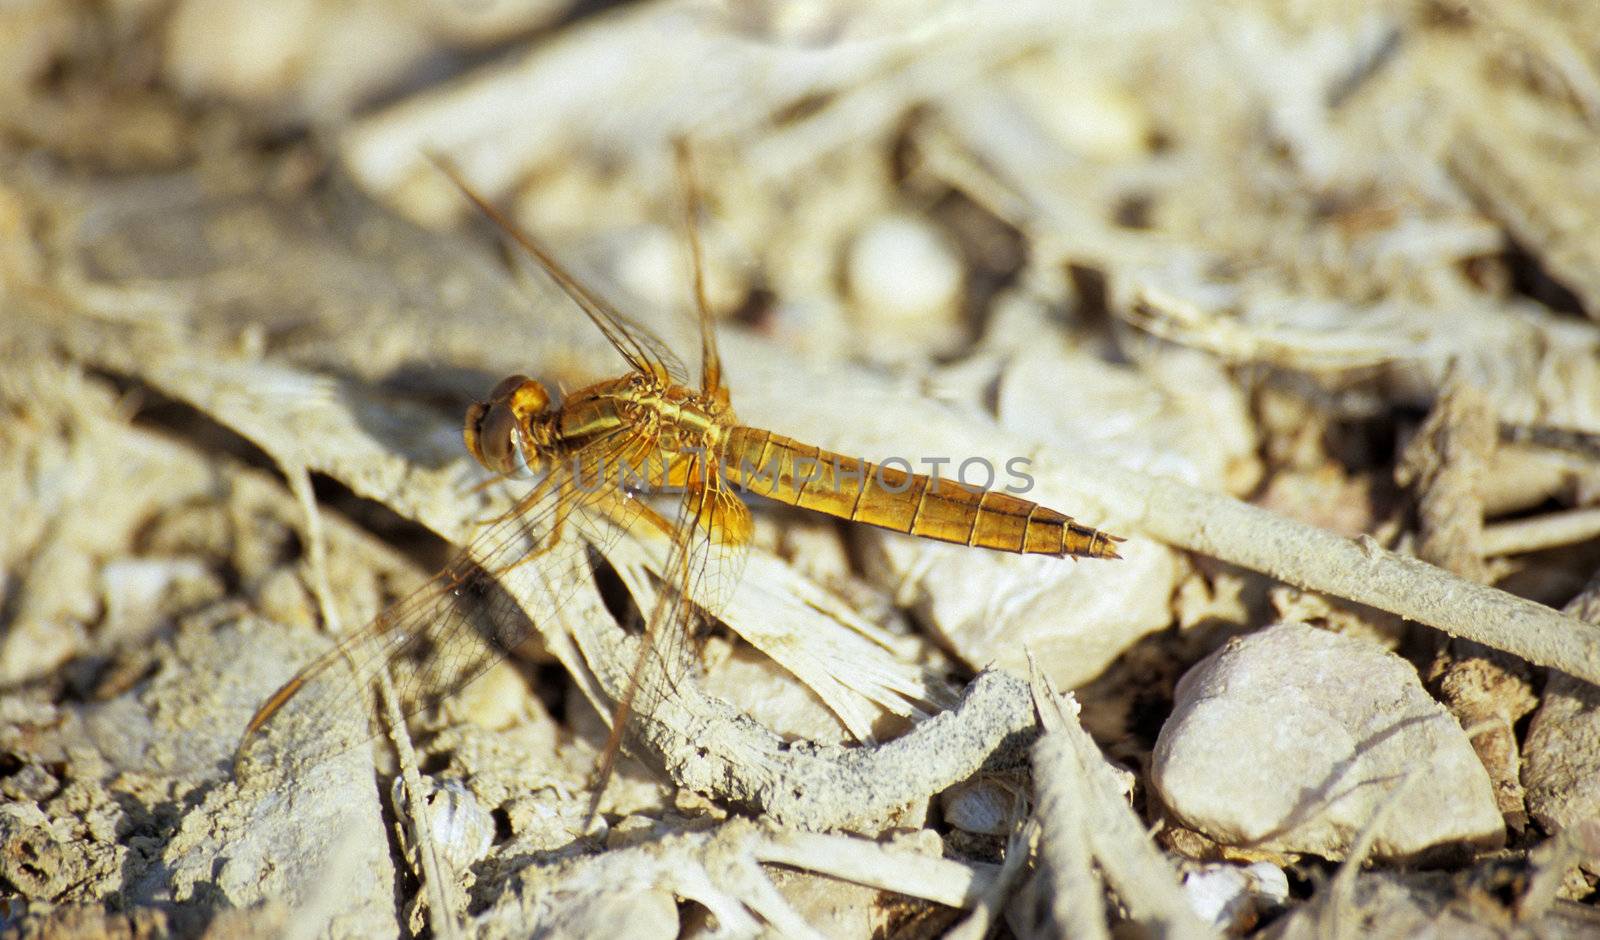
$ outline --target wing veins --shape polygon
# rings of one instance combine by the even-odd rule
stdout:
[[[609,736],[601,754],[588,813],[589,820],[596,815],[632,715],[651,714],[658,697],[641,701],[638,696],[646,691],[647,668],[652,655],[659,660],[665,684],[676,682],[697,610],[708,618],[717,615],[725,598],[709,596],[701,588],[708,573],[727,577],[730,585],[735,575],[725,570],[712,570],[711,557],[723,554],[726,568],[734,566],[729,557],[740,557],[748,547],[748,507],[728,489],[715,466],[708,467],[697,457],[670,527],[675,534],[660,573],[662,587],[650,612],[622,697],[617,701]],[[735,512],[745,517],[737,527],[720,528],[718,510],[730,502],[737,503]],[[706,481],[697,486],[691,484],[696,478]],[[652,696],[665,690],[649,689]],[[704,604],[693,599],[698,595],[704,598]],[[726,535],[731,541],[718,541]]]
[[[606,496],[605,480],[592,489],[576,485],[561,459],[553,462],[548,472],[562,475],[538,503],[497,521],[456,549],[443,569],[298,672],[258,709],[242,736],[235,762],[273,719],[295,705],[307,709],[322,728],[336,724],[341,716],[363,702],[372,679],[426,647],[431,647],[419,672],[442,670],[455,677],[445,689],[429,690],[425,682],[397,682],[406,717],[445,699],[467,685],[536,631],[534,617],[499,584],[499,578],[522,562],[529,546],[554,552],[553,564],[571,564],[571,585],[551,584],[552,617],[576,589],[576,568],[587,565],[584,544],[606,544],[631,524],[631,518],[606,513],[611,528],[604,533],[579,520],[580,538],[564,532],[560,541],[546,546],[558,527],[582,514]],[[622,429],[594,442],[572,457],[603,464],[638,443],[642,435],[635,429]],[[338,687],[326,700],[295,700],[341,665],[347,667],[349,683]],[[371,733],[321,756],[329,758],[372,739]]]
[[[453,166],[440,157],[430,154],[429,159],[483,215],[537,263],[545,272],[579,307],[634,370],[647,375],[655,374],[652,365],[667,374],[681,373],[666,345],[645,326],[627,317],[601,297],[591,291],[572,275],[547,247],[474,190]]]
[[[706,292],[704,256],[697,223],[702,197],[693,163],[690,145],[687,138],[680,137],[673,141],[680,188],[683,192],[683,227],[690,254],[693,293],[701,342],[701,388],[704,393],[715,394],[724,389],[715,325]]]

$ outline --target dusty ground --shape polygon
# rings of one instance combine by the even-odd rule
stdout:
[[[0,10],[0,927],[3,935],[1100,936],[1128,929],[1179,934],[1589,935],[1600,868],[1600,505],[1600,17],[1585,3],[1241,4],[710,3],[89,3],[25,0]],[[1120,561],[1023,559],[909,539],[760,503],[749,561],[696,587],[717,621],[695,644],[695,680],[648,697],[595,825],[584,828],[596,760],[639,642],[627,612],[651,607],[665,551],[649,534],[573,527],[570,545],[505,573],[494,586],[498,640],[442,678],[359,643],[349,652],[365,682],[315,682],[234,761],[249,716],[289,676],[429,580],[458,549],[483,562],[482,522],[516,499],[519,484],[491,485],[461,447],[461,413],[507,374],[570,390],[626,367],[567,298],[477,219],[428,156],[442,157],[689,363],[698,359],[674,139],[693,146],[709,295],[740,420],[862,458],[1024,460],[1036,500],[1127,538]]]

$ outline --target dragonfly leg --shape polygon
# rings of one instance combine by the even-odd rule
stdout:
[[[726,483],[719,477],[710,477],[707,485],[686,490],[679,518],[688,528],[688,540],[676,541],[660,574],[670,589],[660,596],[649,616],[625,689],[615,705],[610,731],[598,762],[585,824],[586,830],[595,817],[619,755],[629,721],[636,707],[648,663],[654,653],[662,655],[658,647],[662,637],[674,631],[685,630],[694,605],[691,601],[693,574],[699,567],[696,561],[710,544],[710,534],[715,527],[707,522],[715,517]],[[622,506],[614,497],[603,506],[609,511],[637,512],[653,526],[670,535],[680,528],[646,505]],[[748,514],[742,525],[736,525],[724,533],[742,541],[748,541]]]
[[[593,501],[591,505],[607,514],[613,523],[621,527],[627,527],[632,521],[643,520],[664,535],[670,537],[675,533],[673,523],[647,504],[635,498],[631,502],[613,493]]]
[[[559,545],[565,528],[566,517],[570,507],[561,505],[555,513],[549,534],[541,540],[541,544],[517,558],[507,565],[496,570],[495,575],[503,574],[542,557]],[[567,499],[565,491],[556,498],[564,503]]]
[[[508,510],[500,514],[476,521],[476,525],[482,527],[491,526],[505,521],[524,512],[543,498],[553,480],[553,476],[547,475],[542,479],[526,494],[522,497]],[[489,480],[478,486],[482,488],[499,480]]]

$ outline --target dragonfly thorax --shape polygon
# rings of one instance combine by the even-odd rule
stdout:
[[[553,461],[603,453],[638,464],[647,452],[666,467],[681,457],[720,455],[726,429],[736,422],[725,396],[704,394],[657,376],[637,372],[569,392],[559,406],[553,406],[543,385],[522,375],[504,379],[486,400],[474,404],[468,412],[462,433],[468,450],[485,468],[505,476],[534,476]]]
[[[564,411],[577,420],[573,423],[589,425],[582,430],[608,432],[625,427],[651,442],[663,455],[713,452],[719,447],[724,429],[732,422],[732,414],[725,401],[711,399],[683,385],[636,373],[610,383],[604,383],[589,390],[592,405],[586,409],[576,398],[564,405]]]

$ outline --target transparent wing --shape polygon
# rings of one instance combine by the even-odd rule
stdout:
[[[589,546],[607,555],[619,534],[647,517],[668,543],[659,590],[654,592],[639,661],[620,701],[601,776],[603,782],[634,706],[651,709],[688,670],[690,645],[699,625],[722,610],[736,585],[750,539],[750,513],[710,461],[679,459],[666,483],[685,490],[673,520],[663,520],[638,499],[625,498],[603,478],[607,468],[661,458],[654,439],[627,428],[561,461],[508,512],[477,535],[439,575],[306,667],[263,704],[247,727],[238,756],[246,759],[268,725],[295,724],[293,755],[301,762],[317,762],[370,740],[379,730],[372,705],[376,679],[386,671],[392,676],[403,713],[410,715],[434,705],[474,679],[532,636],[536,625],[499,583],[497,577],[537,555],[550,584],[552,617],[592,573]],[[435,157],[435,163],[477,207],[555,280],[635,370],[689,384],[682,364],[651,331],[620,313],[573,278],[547,249],[474,192],[452,168]],[[696,241],[697,296],[702,317],[703,379],[721,384],[712,327],[703,297]],[[596,525],[589,511],[605,520]]]
[[[707,394],[727,396],[717,345],[715,323],[706,294],[704,257],[699,235],[698,214],[702,198],[688,140],[680,137],[674,143],[679,182],[683,197],[685,239],[690,251],[693,293],[701,342],[701,390]]]
[[[677,462],[671,485],[684,488],[670,528],[673,532],[634,668],[613,717],[611,734],[601,756],[589,815],[598,807],[616,757],[634,715],[650,715],[692,669],[692,653],[702,627],[714,619],[727,604],[742,572],[751,540],[752,524],[749,510],[718,471],[714,461],[692,458]],[[646,593],[635,588],[635,596]]]
[[[438,704],[533,636],[536,625],[496,578],[537,554],[550,583],[553,615],[592,574],[589,546],[601,551],[638,520],[639,500],[622,500],[602,475],[621,458],[636,459],[654,443],[639,432],[619,432],[555,463],[507,513],[487,524],[438,575],[312,662],[262,704],[246,729],[237,757],[248,758],[267,727],[293,726],[286,749],[273,749],[303,763],[317,763],[366,742],[381,730],[373,706],[376,679],[389,671],[404,714],[410,715]],[[588,514],[596,510],[609,524],[600,524]]]
[[[433,155],[432,160],[470,202],[548,275],[579,307],[636,372],[654,375],[665,375],[678,384],[689,384],[687,370],[681,361],[653,331],[623,314],[603,298],[588,289],[562,265],[551,250],[477,193],[453,167],[441,158]]]
[[[654,635],[647,629],[645,651],[659,662],[659,682],[641,683],[641,712],[648,714],[659,699],[672,691],[692,666],[692,651],[701,626],[723,612],[736,588],[747,560],[753,526],[749,509],[730,485],[713,471],[706,485],[686,490],[680,511],[679,536],[662,572],[663,590],[656,606],[671,608],[675,616],[660,615]]]

